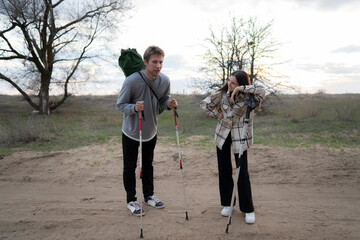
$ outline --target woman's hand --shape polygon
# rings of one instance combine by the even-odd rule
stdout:
[[[216,107],[218,108],[215,109],[219,112],[219,115],[217,117],[218,120],[220,120],[224,117],[223,116],[221,108]]]
[[[231,99],[230,100],[232,104],[235,104],[235,100],[238,96],[239,92],[244,90],[245,88],[245,86],[241,85],[243,86],[237,86],[234,90],[231,96]]]

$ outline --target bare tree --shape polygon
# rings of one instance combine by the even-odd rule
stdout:
[[[0,0],[0,59],[2,63],[0,69],[0,79],[6,81],[19,91],[34,109],[38,110],[40,114],[48,114],[59,106],[70,96],[68,89],[69,83],[75,79],[75,74],[79,71],[81,62],[99,56],[91,47],[95,44],[95,40],[107,40],[106,31],[115,28],[120,19],[131,7],[127,0],[89,0],[85,1],[79,0]],[[60,86],[62,90],[62,97],[54,101],[50,101],[50,91]],[[34,90],[39,102],[34,101],[26,91]]]
[[[255,17],[246,21],[238,18],[232,18],[230,27],[222,26],[218,34],[210,26],[210,37],[205,40],[208,44],[205,54],[203,56],[206,64],[199,70],[206,76],[202,79],[196,79],[193,82],[193,87],[208,91],[217,89],[225,82],[233,71],[240,70],[244,70],[248,72],[252,81],[260,80],[264,82],[270,81],[267,77],[270,73],[266,67],[261,64],[261,58],[270,58],[271,54],[274,50],[275,41],[271,37],[271,31],[272,21],[262,26]],[[266,85],[271,89],[270,84]]]
[[[251,82],[262,79],[266,79],[269,74],[266,67],[262,66],[258,60],[265,58],[272,58],[272,53],[276,50],[274,49],[275,41],[271,37],[271,29],[273,21],[270,22],[264,25],[260,24],[256,18],[250,18],[244,31],[248,42],[253,43],[249,47],[249,52],[248,50],[249,55],[250,69],[250,76]]]

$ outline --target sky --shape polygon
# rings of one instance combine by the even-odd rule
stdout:
[[[204,53],[204,39],[209,36],[209,26],[215,27],[228,24],[231,16],[247,19],[251,17],[256,17],[262,22],[266,23],[274,20],[272,31],[272,36],[277,42],[277,51],[273,53],[274,72],[285,76],[284,79],[274,79],[288,82],[296,86],[304,93],[313,93],[321,91],[328,93],[360,93],[360,32],[356,26],[360,21],[360,1],[354,0],[213,0],[151,0],[133,0],[134,10],[133,18],[126,22],[126,35],[119,37],[120,48],[135,47],[142,55],[148,45],[157,45],[164,49],[166,54],[163,71],[170,77],[172,85],[172,92],[179,92],[188,91],[189,80],[199,72],[199,67],[203,63],[200,56]]]
[[[232,17],[247,19],[251,17],[257,17],[262,23],[267,23],[273,20],[272,31],[272,36],[277,42],[276,51],[272,54],[274,58],[270,61],[274,75],[282,74],[283,78],[273,81],[284,81],[295,86],[303,93],[310,93],[323,92],[332,94],[345,93],[360,93],[360,32],[357,26],[360,21],[360,0],[354,0],[210,0],[132,0],[133,9],[130,13],[131,17],[121,23],[121,31],[115,37],[114,41],[110,47],[116,53],[120,54],[121,49],[134,48],[142,55],[147,47],[151,45],[157,45],[165,51],[165,56],[163,72],[171,78],[171,93],[191,93],[191,78],[198,76],[200,67],[204,65],[201,56],[205,52],[204,43],[209,34],[209,26],[220,27],[228,24]],[[124,77],[115,60],[103,76],[103,81],[92,83],[75,90],[87,94],[116,94],[120,90]],[[11,93],[10,87],[0,83],[0,93]]]

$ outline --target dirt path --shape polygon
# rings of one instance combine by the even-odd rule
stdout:
[[[225,234],[227,218],[221,217],[219,200],[216,159],[215,151],[209,152],[193,147],[182,150],[184,158],[184,172],[190,221],[185,220],[184,204],[180,174],[176,157],[177,150],[176,146],[165,147],[158,144],[155,155],[155,193],[167,206],[163,209],[159,210],[144,206],[146,213],[143,219],[144,239],[151,239],[286,239],[360,239],[360,190],[359,151],[340,151],[325,149],[305,150],[281,148],[271,148],[255,144],[249,152],[249,168],[251,177],[256,215],[256,224],[252,225],[245,224],[243,215],[236,209],[233,216],[229,234]],[[125,194],[122,183],[122,154],[120,144],[115,142],[105,145],[100,145],[60,152],[44,153],[20,151],[0,159],[0,239],[139,239],[140,231],[140,219],[131,215],[126,207]]]

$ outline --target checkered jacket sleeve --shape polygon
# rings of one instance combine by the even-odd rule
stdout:
[[[265,90],[263,86],[259,85],[248,85],[244,86],[239,86],[243,88],[242,92],[245,93],[250,93],[254,95],[255,100],[259,102],[260,103],[264,100],[266,91]]]
[[[222,97],[223,93],[219,91],[216,91],[204,99],[200,102],[200,106],[205,113],[209,116],[217,119],[217,118],[220,113]]]

